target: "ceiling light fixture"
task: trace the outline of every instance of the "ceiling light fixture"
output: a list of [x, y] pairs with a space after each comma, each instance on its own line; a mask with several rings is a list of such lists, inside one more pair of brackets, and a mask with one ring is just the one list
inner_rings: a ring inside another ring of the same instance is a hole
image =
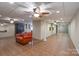
[[56, 13], [60, 13], [60, 11], [56, 11]]
[[14, 19], [10, 19], [10, 23], [14, 23]]
[[14, 21], [10, 21], [10, 23], [14, 23]]
[[39, 17], [46, 16], [49, 14], [49, 11], [41, 9], [39, 8], [41, 7], [35, 7], [37, 8], [33, 8], [33, 10], [34, 14], [32, 14], [36, 17], [38, 17], [41, 16]]
[[14, 21], [18, 21], [18, 19], [14, 19]]
[[1, 26], [4, 26], [3, 22], [2, 24], [1, 22]]
[[12, 2], [8, 2], [12, 4], [15, 2], [10, 1]]
[[34, 17], [39, 17], [39, 14], [34, 14]]

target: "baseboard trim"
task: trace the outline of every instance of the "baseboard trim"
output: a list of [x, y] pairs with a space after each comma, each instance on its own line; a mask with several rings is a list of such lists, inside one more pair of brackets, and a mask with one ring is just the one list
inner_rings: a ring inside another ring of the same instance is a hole
[[72, 42], [78, 54], [79, 54], [79, 50], [74, 42], [68, 32], [69, 40], [70, 38]]

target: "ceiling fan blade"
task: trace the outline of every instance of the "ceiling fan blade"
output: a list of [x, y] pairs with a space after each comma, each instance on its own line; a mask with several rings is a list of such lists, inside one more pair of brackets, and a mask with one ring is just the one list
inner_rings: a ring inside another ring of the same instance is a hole
[[16, 3], [17, 6], [23, 9], [25, 10], [23, 11], [32, 12], [34, 7], [35, 7], [35, 4], [32, 2], [23, 2], [19, 3]]
[[23, 8], [27, 8], [24, 4], [24, 2], [20, 2], [18, 3], [19, 2], [15, 3], [17, 6]]
[[47, 9], [51, 8], [53, 3], [55, 2], [51, 2], [47, 4], [43, 3], [40, 5], [40, 8], [42, 8], [46, 10]]
[[28, 8], [31, 7], [29, 8], [34, 8], [35, 7], [35, 3], [33, 2], [26, 2], [25, 4]]

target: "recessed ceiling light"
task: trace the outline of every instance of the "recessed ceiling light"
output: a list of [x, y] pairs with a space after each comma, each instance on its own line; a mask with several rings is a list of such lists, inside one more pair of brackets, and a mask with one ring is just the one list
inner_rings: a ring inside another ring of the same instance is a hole
[[18, 21], [18, 19], [14, 19], [14, 21]]
[[10, 23], [14, 23], [14, 19], [10, 19]]
[[12, 4], [15, 2], [8, 2]]
[[14, 23], [13, 19], [12, 21], [11, 19], [10, 23]]
[[56, 13], [60, 13], [60, 11], [56, 11]]
[[4, 26], [4, 24], [1, 24], [1, 26]]

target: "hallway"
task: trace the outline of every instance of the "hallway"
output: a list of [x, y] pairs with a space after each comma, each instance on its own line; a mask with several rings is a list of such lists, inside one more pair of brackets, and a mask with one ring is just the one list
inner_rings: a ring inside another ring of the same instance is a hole
[[[69, 37], [67, 33], [58, 33], [57, 35], [51, 36], [48, 38], [49, 45], [56, 51], [55, 54], [57, 52], [56, 56], [57, 55], [78, 55], [74, 45], [72, 41]], [[51, 42], [51, 43], [50, 44], [50, 42]]]
[[57, 55], [61, 56], [62, 55], [63, 56], [68, 55], [72, 56], [70, 55], [76, 55], [77, 56], [78, 55], [77, 51], [76, 51], [74, 46], [72, 42], [69, 38], [69, 36], [65, 33], [59, 33], [59, 34], [48, 37], [47, 41], [34, 40], [33, 42], [34, 42], [33, 48], [30, 44], [24, 45], [24, 46], [17, 43], [16, 42], [14, 37], [12, 38], [13, 37], [9, 38], [6, 38], [0, 39], [0, 55], [17, 55], [15, 56], [19, 55], [17, 56], [24, 55], [29, 56], [27, 55], [31, 56], [29, 55], [34, 56], [59, 56]]

